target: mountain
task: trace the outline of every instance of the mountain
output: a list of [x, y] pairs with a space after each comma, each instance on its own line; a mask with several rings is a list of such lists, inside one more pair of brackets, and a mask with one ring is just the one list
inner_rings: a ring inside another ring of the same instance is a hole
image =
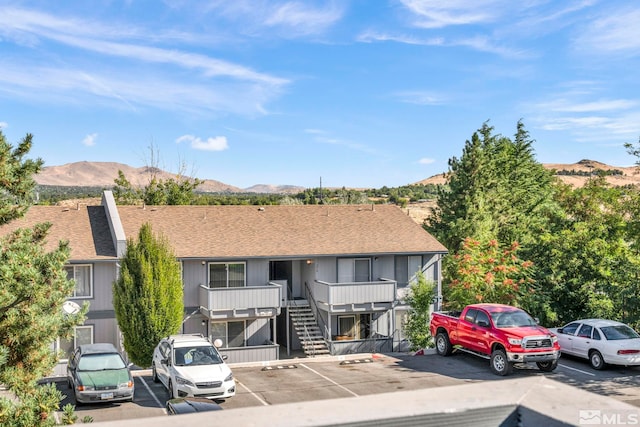
[[[591, 174], [599, 171], [608, 173], [606, 179], [608, 183], [615, 186], [636, 185], [640, 185], [640, 170], [637, 166], [625, 167], [618, 167], [605, 164], [597, 161], [584, 159], [572, 164], [541, 164], [547, 169], [555, 171], [555, 176], [565, 183], [575, 187], [582, 187], [589, 178]], [[441, 173], [415, 183], [416, 184], [444, 184], [446, 181], [446, 173]]]
[[[114, 186], [114, 181], [118, 176], [118, 171], [121, 170], [132, 185], [141, 187], [147, 185], [153, 176], [163, 180], [170, 179], [176, 179], [177, 175], [152, 167], [145, 167], [135, 168], [118, 162], [93, 162], [83, 161], [57, 166], [45, 166], [40, 173], [35, 176], [36, 183], [40, 185], [59, 186], [78, 186], [110, 188]], [[198, 187], [198, 191], [222, 193], [240, 193], [244, 192], [261, 193], [274, 193], [293, 194], [304, 191], [305, 187], [300, 187], [288, 185], [281, 186], [271, 185], [257, 185], [244, 189], [211, 179], [207, 179]]]

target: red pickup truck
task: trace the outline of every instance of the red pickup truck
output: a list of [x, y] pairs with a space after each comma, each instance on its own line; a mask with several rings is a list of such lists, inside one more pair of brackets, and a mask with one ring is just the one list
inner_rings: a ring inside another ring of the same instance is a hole
[[512, 370], [514, 363], [535, 362], [540, 370], [549, 372], [554, 370], [557, 366], [560, 355], [560, 347], [556, 336], [540, 325], [525, 311], [516, 307], [499, 304], [473, 304], [464, 308], [462, 312], [435, 312], [431, 314], [430, 331], [435, 338], [436, 352], [444, 357], [450, 355], [454, 349], [465, 351], [489, 359], [492, 371], [499, 375], [508, 375]]

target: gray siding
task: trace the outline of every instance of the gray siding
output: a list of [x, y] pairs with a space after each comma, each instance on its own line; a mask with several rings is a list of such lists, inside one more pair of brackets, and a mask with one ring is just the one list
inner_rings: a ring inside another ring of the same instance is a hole
[[203, 265], [203, 260], [187, 260], [182, 262], [182, 273], [184, 288], [184, 305], [188, 307], [193, 306], [198, 306], [199, 302], [198, 301], [199, 296], [198, 291], [200, 285], [207, 285], [207, 266], [206, 261]]
[[[199, 286], [199, 297], [200, 305], [207, 310], [220, 311], [224, 311], [244, 309], [264, 309], [280, 307], [281, 286], [273, 284], [263, 286], [256, 286], [240, 288], [210, 288], [203, 286]], [[271, 315], [277, 314], [275, 312]]]
[[117, 268], [116, 262], [99, 262], [93, 263], [93, 299], [74, 299], [74, 301], [80, 304], [84, 301], [88, 301], [90, 304], [90, 311], [96, 311], [113, 310], [113, 294], [112, 290], [114, 281], [116, 280]]
[[343, 283], [337, 283], [315, 282], [313, 286], [313, 291], [316, 301], [321, 303], [325, 303], [329, 305], [360, 304], [376, 302], [391, 302], [395, 301], [396, 293], [396, 285], [395, 281], [383, 281], [379, 282], [365, 282]]
[[279, 345], [266, 345], [264, 346], [246, 347], [242, 348], [224, 349], [220, 349], [220, 352], [223, 356], [227, 356], [226, 362], [230, 364], [239, 363], [257, 362], [277, 360], [279, 359]]
[[265, 259], [257, 259], [255, 260], [249, 260], [246, 265], [246, 284], [248, 287], [253, 286], [262, 286], [268, 283], [269, 279], [269, 260]]

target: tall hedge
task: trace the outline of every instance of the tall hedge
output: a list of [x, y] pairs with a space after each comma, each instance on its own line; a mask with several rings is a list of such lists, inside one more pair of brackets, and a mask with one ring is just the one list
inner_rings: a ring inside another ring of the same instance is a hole
[[140, 229], [137, 242], [130, 238], [127, 243], [126, 252], [122, 260], [120, 275], [113, 287], [113, 301], [117, 320], [124, 339], [124, 347], [131, 361], [142, 368], [151, 366], [153, 349], [162, 337], [178, 332], [182, 323], [184, 309], [181, 271], [179, 263], [167, 239], [161, 235], [154, 235], [150, 224], [146, 223]]

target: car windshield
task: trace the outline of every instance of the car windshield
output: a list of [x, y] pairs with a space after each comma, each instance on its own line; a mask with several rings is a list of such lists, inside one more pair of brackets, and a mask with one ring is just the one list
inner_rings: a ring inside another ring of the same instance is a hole
[[217, 352], [212, 346], [196, 346], [192, 347], [175, 348], [174, 352], [175, 356], [175, 365], [178, 366], [205, 365], [222, 363], [222, 359]]
[[607, 340], [616, 340], [631, 339], [640, 338], [639, 334], [627, 325], [617, 325], [615, 326], [609, 326], [600, 328]]
[[536, 326], [535, 320], [523, 310], [512, 310], [508, 311], [496, 311], [490, 313], [494, 324], [498, 328], [510, 328], [517, 327]]
[[119, 354], [110, 353], [112, 354], [95, 354], [83, 355], [80, 359], [78, 365], [78, 371], [91, 371], [114, 370], [127, 368]]

